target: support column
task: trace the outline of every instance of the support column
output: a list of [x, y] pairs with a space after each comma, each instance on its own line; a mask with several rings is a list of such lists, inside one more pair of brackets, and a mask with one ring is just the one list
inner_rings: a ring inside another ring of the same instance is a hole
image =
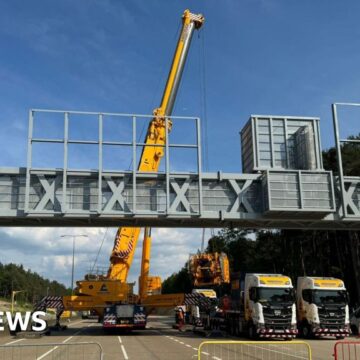
[[148, 286], [148, 282], [150, 266], [151, 244], [151, 228], [146, 227], [144, 230], [144, 236], [142, 253], [141, 272], [139, 280], [139, 293], [141, 301], [147, 297]]

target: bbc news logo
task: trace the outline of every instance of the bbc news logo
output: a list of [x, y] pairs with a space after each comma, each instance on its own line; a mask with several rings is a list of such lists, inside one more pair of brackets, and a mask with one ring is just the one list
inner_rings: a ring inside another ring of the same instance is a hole
[[23, 316], [21, 312], [16, 312], [13, 314], [10, 312], [6, 312], [0, 311], [0, 332], [5, 330], [4, 323], [5, 325], [5, 318], [10, 331], [15, 331], [19, 330], [24, 331], [28, 330], [29, 323], [31, 323], [31, 330], [36, 331], [42, 331], [46, 329], [47, 325], [46, 321], [40, 317], [45, 317], [45, 312], [39, 311], [33, 312], [27, 312]]

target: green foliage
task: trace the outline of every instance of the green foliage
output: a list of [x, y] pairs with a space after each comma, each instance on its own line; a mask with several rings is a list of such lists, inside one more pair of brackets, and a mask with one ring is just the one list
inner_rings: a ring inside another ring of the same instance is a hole
[[162, 287], [162, 293], [164, 294], [177, 293], [187, 293], [191, 292], [192, 288], [191, 280], [188, 272], [187, 265], [185, 265], [179, 272], [175, 273], [174, 273], [163, 282]]
[[[360, 144], [350, 143], [344, 143], [341, 147], [341, 152], [343, 168], [344, 175], [349, 176], [360, 176]], [[332, 170], [336, 176], [338, 174], [337, 157], [335, 148], [331, 148], [323, 152], [323, 158], [324, 168], [327, 170]], [[360, 140], [360, 134], [356, 136], [349, 136], [349, 140]]]
[[252, 257], [253, 259], [255, 249], [253, 240], [246, 238], [249, 232], [244, 230], [238, 229], [223, 229], [217, 235], [213, 237], [209, 240], [208, 245], [206, 252], [224, 252], [229, 256], [230, 267], [234, 272], [239, 271], [247, 271], [251, 263]]
[[9, 264], [0, 264], [0, 296], [10, 300], [12, 291], [17, 291], [24, 290], [24, 292], [17, 295], [18, 302], [24, 302], [32, 303], [38, 300], [43, 296], [47, 295], [64, 295], [71, 294], [71, 290], [65, 288], [65, 286], [55, 281], [51, 281], [42, 277], [38, 274], [24, 269], [23, 265]]

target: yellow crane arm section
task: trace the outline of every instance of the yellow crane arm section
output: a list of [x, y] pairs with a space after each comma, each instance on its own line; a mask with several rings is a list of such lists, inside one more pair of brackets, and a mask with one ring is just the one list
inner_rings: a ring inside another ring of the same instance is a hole
[[152, 308], [161, 307], [173, 307], [181, 305], [183, 305], [185, 300], [185, 294], [183, 293], [178, 293], [176, 294], [168, 294], [154, 295], [150, 295], [143, 299], [141, 304], [146, 307]]
[[[171, 114], [175, 101], [176, 96], [191, 40], [194, 29], [198, 29], [202, 26], [204, 19], [202, 15], [192, 14], [189, 10], [185, 10], [183, 17], [183, 25], [177, 45], [163, 95], [160, 107], [154, 110], [154, 116], [149, 125], [144, 143], [146, 144], [143, 149], [138, 168], [142, 172], [158, 172], [160, 161], [163, 156], [166, 139], [166, 127], [165, 118]], [[110, 279], [114, 279], [126, 282], [128, 273], [131, 266], [138, 239], [140, 234], [140, 228], [122, 227], [118, 229], [110, 259], [110, 265], [107, 277]], [[168, 121], [168, 131], [171, 131], [171, 121]], [[160, 146], [150, 146], [152, 145], [162, 145]]]

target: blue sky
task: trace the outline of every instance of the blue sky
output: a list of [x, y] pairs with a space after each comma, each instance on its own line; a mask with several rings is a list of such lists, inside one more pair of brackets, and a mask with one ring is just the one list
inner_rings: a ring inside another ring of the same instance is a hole
[[[239, 132], [251, 114], [320, 116], [323, 148], [331, 146], [333, 141], [330, 105], [335, 101], [360, 101], [360, 42], [360, 1], [315, 0], [208, 0], [204, 1], [132, 0], [96, 0], [58, 1], [39, 0], [27, 1], [0, 1], [0, 139], [1, 153], [0, 166], [24, 166], [26, 161], [27, 114], [28, 108], [46, 108], [150, 114], [159, 103], [174, 49], [182, 11], [188, 7], [194, 12], [202, 12], [206, 18], [205, 27], [194, 38], [175, 109], [175, 115], [204, 116], [202, 81], [205, 80], [209, 167], [211, 171], [237, 172], [241, 170]], [[354, 116], [344, 128], [346, 134], [359, 132], [358, 119]], [[188, 241], [189, 248], [197, 248], [200, 238]], [[16, 256], [25, 262], [27, 257]], [[193, 236], [200, 236], [196, 230]]]

